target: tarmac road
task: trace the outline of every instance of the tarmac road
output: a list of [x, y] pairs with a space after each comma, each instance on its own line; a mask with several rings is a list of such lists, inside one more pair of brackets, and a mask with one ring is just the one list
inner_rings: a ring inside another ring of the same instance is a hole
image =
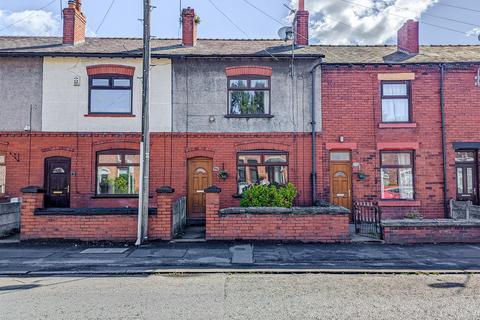
[[34, 278], [0, 278], [0, 319], [197, 319], [389, 319], [480, 319], [480, 275], [463, 274], [457, 275], [372, 275], [356, 274], [342, 275], [328, 274], [220, 274], [180, 274], [127, 277], [56, 277]]

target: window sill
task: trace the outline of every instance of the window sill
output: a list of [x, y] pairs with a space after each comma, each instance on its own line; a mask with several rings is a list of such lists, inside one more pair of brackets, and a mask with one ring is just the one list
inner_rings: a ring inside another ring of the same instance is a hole
[[132, 118], [137, 116], [132, 114], [127, 114], [103, 113], [92, 113], [90, 114], [85, 114], [84, 117], [106, 117], [125, 118]]
[[275, 117], [273, 115], [265, 114], [247, 115], [235, 115], [231, 114], [233, 115], [226, 115], [223, 117], [228, 118], [244, 118], [248, 119], [253, 118], [262, 118], [267, 119]]
[[[95, 195], [90, 198], [92, 199], [138, 199], [139, 195]], [[149, 198], [154, 198], [151, 196], [149, 196]]]
[[379, 128], [387, 128], [391, 129], [398, 128], [415, 128], [417, 127], [417, 123], [380, 123], [379, 126]]
[[379, 201], [378, 204], [381, 207], [417, 207], [421, 206], [421, 201], [409, 200], [381, 200], [383, 201]]

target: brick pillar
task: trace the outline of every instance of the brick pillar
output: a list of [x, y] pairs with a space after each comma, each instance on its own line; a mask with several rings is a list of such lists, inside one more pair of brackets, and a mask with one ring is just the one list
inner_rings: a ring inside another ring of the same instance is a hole
[[220, 203], [220, 198], [221, 188], [214, 186], [212, 186], [204, 190], [206, 197], [206, 239], [209, 240], [215, 239], [215, 235], [217, 232], [216, 227], [218, 224], [220, 219], [219, 215]]
[[25, 188], [21, 189], [22, 194], [23, 193], [21, 205], [20, 230], [20, 236], [21, 240], [23, 240], [31, 238], [35, 238], [35, 236], [38, 226], [35, 220], [34, 211], [38, 208], [43, 208], [44, 204], [44, 191], [41, 187], [30, 186]]
[[171, 240], [173, 237], [172, 216], [173, 212], [172, 211], [174, 198], [174, 194], [175, 190], [167, 185], [156, 190], [157, 194], [157, 214], [156, 218], [152, 219], [149, 225], [149, 239]]

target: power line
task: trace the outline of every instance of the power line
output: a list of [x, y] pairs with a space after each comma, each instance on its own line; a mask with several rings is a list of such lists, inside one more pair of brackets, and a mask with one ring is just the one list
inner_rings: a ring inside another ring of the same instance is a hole
[[96, 35], [104, 23], [109, 13], [113, 6], [116, 1], [117, 0], [112, 0], [112, 1], [106, 12], [101, 21], [99, 25], [95, 31], [95, 33]]
[[450, 7], [467, 11], [475, 12], [480, 13], [480, 10], [464, 7], [459, 6], [455, 5], [448, 4], [442, 3], [436, 3], [436, 5], [448, 7]]
[[[212, 0], [208, 0], [213, 7], [220, 13], [234, 26], [243, 34], [249, 39], [251, 38], [247, 33], [246, 31], [245, 31], [240, 27], [226, 14], [217, 6], [216, 5]], [[278, 58], [276, 57], [270, 52], [266, 49], [264, 48], [263, 50], [273, 58], [276, 60], [278, 60]]]
[[[458, 33], [462, 34], [465, 36], [469, 36], [466, 32], [459, 30], [447, 27], [441, 26], [436, 24], [430, 23], [423, 21], [418, 21], [421, 22], [423, 24], [435, 27], [442, 29], [447, 30]], [[346, 0], [339, 0], [341, 1], [352, 4], [358, 6], [364, 7], [370, 9], [376, 10], [376, 8], [369, 6], [350, 1]], [[411, 17], [407, 17], [389, 12], [387, 14], [394, 16], [400, 17], [405, 19], [409, 19]]]
[[58, 0], [53, 0], [49, 2], [49, 3], [42, 7], [37, 9], [31, 13], [24, 17], [8, 25], [1, 29], [0, 28], [0, 32], [5, 30], [17, 24], [18, 23], [27, 19], [34, 15], [38, 14], [38, 11], [42, 10], [48, 7]]

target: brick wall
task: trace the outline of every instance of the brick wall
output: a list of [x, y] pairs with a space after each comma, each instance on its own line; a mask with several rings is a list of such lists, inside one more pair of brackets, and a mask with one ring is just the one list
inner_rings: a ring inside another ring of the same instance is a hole
[[206, 193], [206, 200], [207, 209], [206, 216], [206, 236], [207, 240], [287, 240], [311, 242], [344, 242], [349, 241], [349, 218], [348, 214], [337, 214], [339, 215], [328, 214], [231, 214], [223, 216], [219, 214], [220, 204], [219, 200], [220, 196], [219, 193]]
[[429, 227], [384, 227], [384, 242], [392, 244], [402, 244], [425, 243], [480, 243], [480, 226], [446, 226], [442, 227], [434, 226]]

